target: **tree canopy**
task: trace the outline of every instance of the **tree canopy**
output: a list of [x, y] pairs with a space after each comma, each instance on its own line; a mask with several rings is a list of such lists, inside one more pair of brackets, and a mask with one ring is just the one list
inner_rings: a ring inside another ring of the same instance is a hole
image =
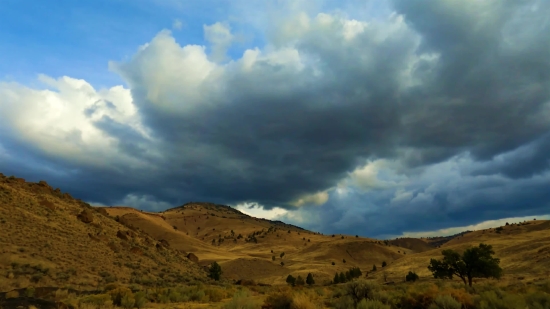
[[222, 271], [221, 267], [217, 262], [213, 262], [210, 267], [209, 272], [209, 277], [219, 282]]
[[500, 259], [493, 257], [494, 252], [491, 245], [481, 243], [478, 247], [467, 248], [462, 255], [455, 251], [450, 249], [441, 251], [444, 256], [442, 260], [431, 259], [428, 269], [430, 270], [435, 278], [446, 278], [451, 279], [455, 276], [460, 277], [465, 284], [472, 285], [472, 278], [500, 278], [502, 274], [502, 270], [499, 265]]

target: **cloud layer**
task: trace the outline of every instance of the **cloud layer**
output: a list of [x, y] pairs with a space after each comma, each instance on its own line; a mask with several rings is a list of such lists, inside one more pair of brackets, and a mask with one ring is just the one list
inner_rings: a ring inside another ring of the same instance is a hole
[[396, 0], [390, 10], [394, 12], [382, 18], [352, 19], [340, 10], [314, 14], [292, 6], [266, 28], [266, 45], [244, 51], [240, 57], [231, 59], [226, 54], [236, 38], [229, 23], [221, 22], [203, 26], [208, 46], [190, 45], [180, 46], [168, 30], [162, 31], [127, 60], [110, 62], [110, 69], [123, 78], [127, 85], [98, 90], [84, 80], [40, 76], [43, 87], [0, 82], [0, 170], [34, 179], [46, 179], [81, 198], [107, 205], [125, 203], [152, 210], [196, 200], [236, 205], [260, 205], [266, 210], [277, 207], [277, 216], [291, 222], [325, 232], [342, 232], [366, 235], [391, 235], [475, 224], [485, 220], [548, 213], [550, 197], [547, 189], [550, 181], [548, 151], [550, 147], [550, 45], [550, 4], [546, 1], [486, 1]]

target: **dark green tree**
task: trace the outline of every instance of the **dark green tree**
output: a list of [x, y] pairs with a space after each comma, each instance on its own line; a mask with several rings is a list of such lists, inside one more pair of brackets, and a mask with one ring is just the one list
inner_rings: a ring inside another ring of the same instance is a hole
[[292, 286], [295, 286], [296, 282], [296, 278], [289, 274], [286, 279], [286, 283]]
[[382, 263], [382, 267], [386, 267], [387, 265], [387, 264], [384, 260]]
[[306, 280], [306, 282], [308, 285], [312, 285], [316, 283], [315, 282], [311, 273], [308, 273]]
[[350, 271], [347, 271], [346, 273], [345, 271], [346, 281], [351, 281], [353, 279], [351, 275]]
[[415, 272], [409, 271], [409, 272], [406, 276], [406, 280], [407, 282], [411, 281], [413, 282], [419, 279], [419, 277]]
[[372, 271], [376, 271], [377, 269], [376, 265], [373, 265]]
[[221, 266], [216, 262], [213, 262], [210, 267], [209, 270], [209, 275], [208, 277], [212, 278], [214, 280], [219, 281], [221, 276], [222, 272]]
[[339, 279], [339, 275], [340, 274], [336, 273], [333, 279], [333, 283], [336, 284], [340, 283]]
[[464, 283], [472, 287], [472, 278], [494, 278], [499, 279], [502, 274], [502, 270], [499, 265], [501, 260], [493, 257], [494, 253], [492, 246], [481, 243], [478, 247], [467, 248], [462, 255], [453, 250], [449, 249], [441, 251], [444, 256], [442, 260], [431, 259], [428, 269], [431, 271], [435, 278], [446, 278], [450, 279], [454, 276], [461, 278]]
[[339, 276], [339, 281], [340, 283], [344, 283], [347, 282], [346, 279], [346, 277], [344, 273], [342, 271]]

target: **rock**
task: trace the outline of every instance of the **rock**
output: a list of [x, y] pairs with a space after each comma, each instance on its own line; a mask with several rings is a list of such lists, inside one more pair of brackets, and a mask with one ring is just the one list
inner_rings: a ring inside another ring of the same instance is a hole
[[93, 222], [93, 216], [92, 211], [91, 211], [88, 209], [84, 209], [78, 216], [77, 214], [77, 218], [84, 223], [89, 223]]
[[132, 247], [130, 250], [131, 253], [139, 255], [143, 255], [143, 250], [141, 248], [137, 247]]
[[161, 239], [160, 241], [159, 239], [160, 244], [164, 246], [165, 247], [170, 247], [170, 244], [168, 243], [169, 242], [163, 239]]
[[88, 236], [93, 240], [99, 242], [100, 240], [99, 238], [89, 233], [88, 232]]
[[199, 263], [199, 258], [193, 253], [189, 253], [187, 256], [188, 259], [196, 263]]
[[39, 202], [40, 205], [45, 207], [53, 211], [57, 210], [56, 209], [55, 205], [50, 201], [44, 199]]
[[125, 232], [118, 230], [116, 236], [119, 238], [126, 241], [129, 240], [129, 236], [130, 236], [128, 231]]
[[109, 217], [109, 215], [105, 208], [103, 207], [99, 207], [95, 209], [97, 210], [96, 211], [101, 214], [107, 217]]

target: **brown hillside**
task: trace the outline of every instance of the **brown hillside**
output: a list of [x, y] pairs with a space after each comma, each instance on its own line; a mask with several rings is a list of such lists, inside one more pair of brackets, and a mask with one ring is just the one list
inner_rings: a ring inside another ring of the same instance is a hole
[[79, 289], [93, 289], [115, 280], [122, 283], [137, 283], [147, 285], [160, 284], [205, 278], [205, 272], [194, 263], [190, 261], [181, 253], [166, 246], [140, 230], [132, 230], [111, 218], [102, 210], [93, 208], [84, 202], [74, 199], [68, 194], [52, 188], [45, 182], [31, 183], [19, 178], [0, 175], [0, 291], [29, 286], [72, 286]]
[[[195, 253], [200, 260], [200, 264], [205, 266], [216, 260], [223, 267], [225, 278], [237, 280], [242, 279], [255, 280], [261, 283], [282, 284], [289, 273], [306, 275], [311, 271], [319, 282], [329, 282], [335, 272], [347, 271], [349, 267], [356, 266], [366, 271], [372, 268], [373, 264], [381, 265], [382, 261], [390, 262], [399, 259], [406, 253], [414, 253], [410, 249], [384, 245], [384, 243], [370, 239], [338, 235], [326, 236], [278, 221], [273, 221], [251, 217], [228, 206], [205, 203], [189, 203], [183, 206], [167, 210], [158, 214], [143, 212], [127, 207], [108, 207], [104, 209], [112, 216], [118, 216], [122, 222], [140, 229], [152, 236], [158, 241], [165, 240], [169, 243], [171, 248]], [[284, 257], [279, 256], [284, 252]]]
[[[443, 244], [440, 248], [406, 256], [388, 266], [386, 270], [386, 274], [390, 280], [397, 280], [401, 281], [409, 270], [416, 271], [420, 277], [432, 277], [427, 267], [431, 258], [441, 258], [441, 251], [445, 249], [451, 249], [461, 252], [467, 248], [484, 243], [492, 245], [495, 252], [495, 256], [501, 259], [501, 266], [504, 271], [504, 280], [533, 280], [550, 277], [550, 221], [529, 221], [520, 225], [516, 224], [501, 227], [500, 233], [494, 228], [471, 232], [455, 237]], [[382, 272], [377, 275], [382, 276]]]

